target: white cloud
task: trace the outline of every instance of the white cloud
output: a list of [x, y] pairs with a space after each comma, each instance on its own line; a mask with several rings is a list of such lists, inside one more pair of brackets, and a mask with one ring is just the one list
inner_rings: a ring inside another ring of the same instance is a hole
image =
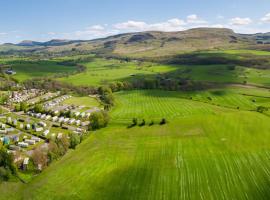
[[140, 21], [133, 21], [131, 20], [126, 22], [120, 23], [113, 25], [114, 28], [121, 30], [141, 30], [141, 31], [146, 29], [148, 25], [144, 22]]
[[0, 36], [6, 36], [8, 34], [5, 32], [0, 32]]
[[225, 26], [221, 24], [214, 24], [209, 26], [212, 28], [225, 28]]
[[174, 19], [170, 19], [164, 22], [155, 23], [149, 24], [145, 22], [139, 21], [133, 21], [131, 20], [126, 22], [120, 23], [113, 25], [114, 28], [123, 31], [176, 31], [183, 30], [183, 26], [186, 24], [185, 21], [177, 18], [172, 18]]
[[193, 14], [188, 16], [187, 17], [187, 23], [192, 24], [207, 24], [207, 21], [204, 20], [200, 18], [195, 14]]
[[267, 14], [262, 18], [261, 19], [262, 22], [265, 22], [270, 23], [270, 13]]
[[249, 18], [245, 18], [235, 17], [237, 18], [232, 18], [230, 21], [230, 25], [239, 26], [248, 25], [252, 23], [252, 20]]

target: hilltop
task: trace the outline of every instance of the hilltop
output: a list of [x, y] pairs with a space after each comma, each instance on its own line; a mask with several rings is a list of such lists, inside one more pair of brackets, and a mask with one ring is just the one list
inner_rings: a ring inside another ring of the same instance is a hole
[[4, 52], [21, 51], [29, 51], [38, 53], [43, 52], [57, 53], [62, 52], [73, 51], [88, 52], [96, 54], [132, 57], [155, 57], [173, 55], [195, 51], [206, 50], [242, 49], [260, 49], [269, 50], [269, 33], [247, 34], [238, 34], [229, 29], [219, 28], [196, 28], [178, 32], [162, 32], [154, 31], [144, 32], [128, 33], [116, 35], [105, 38], [90, 40], [63, 40], [55, 39], [47, 42], [23, 41], [18, 44], [5, 44], [0, 46], [0, 51]]

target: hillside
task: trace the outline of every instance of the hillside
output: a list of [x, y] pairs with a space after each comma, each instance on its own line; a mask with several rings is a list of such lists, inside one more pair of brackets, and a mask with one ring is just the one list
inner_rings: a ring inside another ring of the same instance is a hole
[[194, 51], [203, 50], [210, 50], [237, 49], [249, 48], [254, 49], [263, 49], [268, 46], [269, 38], [269, 34], [258, 34], [250, 35], [238, 34], [229, 29], [209, 28], [198, 28], [177, 32], [159, 32], [155, 31], [121, 34], [104, 38], [87, 41], [83, 40], [53, 40], [46, 42], [24, 41], [18, 44], [7, 44], [0, 46], [0, 51], [4, 52], [12, 50], [23, 51], [28, 50], [32, 50], [32, 52], [52, 52], [50, 53], [68, 51], [85, 51], [97, 54], [134, 57], [155, 57], [172, 55]]

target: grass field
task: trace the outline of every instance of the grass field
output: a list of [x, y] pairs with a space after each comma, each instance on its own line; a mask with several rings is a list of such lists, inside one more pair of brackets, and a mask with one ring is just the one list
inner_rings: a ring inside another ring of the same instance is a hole
[[90, 97], [76, 97], [74, 96], [64, 101], [63, 104], [75, 105], [78, 106], [95, 107], [99, 107], [100, 105], [100, 104], [96, 98]]
[[270, 70], [264, 70], [253, 68], [249, 68], [241, 66], [236, 66], [235, 70], [228, 69], [228, 65], [174, 65], [150, 63], [149, 62], [143, 63], [131, 62], [127, 63], [116, 60], [95, 59], [91, 62], [87, 63], [83, 63], [87, 68], [86, 72], [61, 78], [59, 80], [76, 85], [93, 86], [106, 84], [119, 81], [129, 81], [138, 77], [143, 76], [147, 78], [153, 78], [160, 73], [167, 74], [171, 77], [178, 78], [185, 78], [196, 81], [201, 81], [225, 83], [244, 83], [270, 86]]
[[16, 80], [22, 81], [33, 78], [40, 77], [46, 77], [54, 75], [58, 73], [65, 73], [72, 72], [76, 70], [76, 66], [70, 66], [60, 65], [55, 61], [38, 61], [34, 63], [30, 62], [22, 62], [14, 61], [9, 65], [16, 71], [16, 75], [13, 75]]
[[[140, 91], [120, 92], [116, 94], [117, 104], [111, 114], [112, 118], [111, 124], [108, 128], [95, 132], [80, 145], [75, 151], [71, 151], [60, 160], [54, 163], [41, 174], [28, 184], [11, 183], [7, 185], [0, 185], [1, 198], [10, 199], [134, 199], [197, 199], [270, 199], [270, 149], [269, 145], [270, 137], [270, 130], [269, 117], [256, 112], [227, 108], [197, 101], [210, 95], [220, 95], [216, 101], [225, 105], [230, 104], [230, 95], [240, 104], [245, 104], [247, 109], [253, 106], [248, 96], [240, 97], [240, 93], [252, 93], [263, 96], [268, 94], [267, 90], [260, 89], [234, 88], [225, 91], [225, 93], [209, 91], [198, 94], [197, 100], [187, 100], [185, 95], [192, 95], [195, 99], [196, 93], [189, 94], [175, 92], [153, 91]], [[144, 118], [148, 121], [153, 119], [158, 120], [164, 116], [168, 119], [169, 123], [163, 126], [158, 125], [129, 128], [127, 126], [133, 117]], [[13, 193], [9, 194], [3, 188], [12, 188]]]

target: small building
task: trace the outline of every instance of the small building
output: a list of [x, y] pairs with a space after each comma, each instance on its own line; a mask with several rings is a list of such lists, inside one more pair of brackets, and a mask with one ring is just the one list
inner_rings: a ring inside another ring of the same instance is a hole
[[80, 120], [76, 120], [76, 122], [75, 122], [77, 126], [80, 126], [81, 122]]
[[23, 166], [23, 170], [27, 170], [27, 169], [29, 162], [29, 158], [27, 156], [25, 159], [24, 157]]
[[71, 119], [69, 118], [65, 118], [64, 121], [64, 123], [66, 123]]
[[26, 124], [25, 128], [26, 130], [30, 130], [31, 126], [30, 124]]
[[23, 148], [27, 148], [29, 146], [28, 143], [22, 142], [18, 142], [18, 146], [22, 147]]
[[20, 123], [19, 128], [22, 129], [24, 128], [24, 124], [22, 123]]
[[45, 137], [51, 132], [49, 130], [45, 130], [43, 133], [43, 137], [44, 135]]
[[13, 125], [16, 126], [17, 126], [17, 120], [15, 118], [13, 121]]
[[11, 123], [12, 121], [11, 117], [8, 117], [7, 119], [7, 123]]
[[35, 130], [35, 132], [39, 132], [43, 131], [43, 128], [41, 127], [36, 127]]
[[68, 124], [73, 124], [75, 121], [75, 119], [73, 118], [69, 120]]
[[4, 145], [9, 145], [10, 143], [10, 138], [8, 137], [4, 137], [3, 142]]
[[24, 142], [30, 145], [34, 145], [35, 144], [35, 140], [29, 139], [25, 139]]
[[31, 137], [31, 140], [34, 140], [36, 142], [40, 142], [42, 140], [40, 138], [36, 137]]
[[62, 133], [58, 133], [57, 137], [58, 139], [62, 138], [63, 134]]
[[42, 114], [40, 118], [43, 119], [47, 118], [46, 117], [46, 114]]
[[75, 112], [74, 114], [77, 118], [80, 114], [80, 112]]
[[43, 127], [46, 127], [47, 125], [45, 122], [41, 121], [37, 124]]
[[62, 123], [64, 121], [64, 117], [60, 117], [58, 121], [60, 122], [58, 123]]
[[51, 119], [51, 115], [47, 115], [45, 118], [46, 120], [50, 120]]
[[55, 115], [52, 119], [53, 122], [56, 122], [58, 119], [57, 115], [56, 117]]
[[85, 122], [81, 122], [81, 126], [87, 126], [91, 123], [88, 121], [83, 121]]

